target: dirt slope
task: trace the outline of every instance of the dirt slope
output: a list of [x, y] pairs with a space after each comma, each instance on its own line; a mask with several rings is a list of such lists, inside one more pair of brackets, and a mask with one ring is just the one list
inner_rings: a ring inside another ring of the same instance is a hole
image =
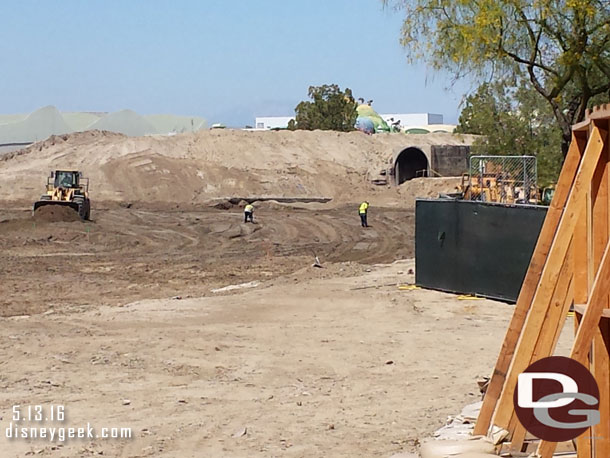
[[471, 139], [444, 134], [418, 135], [382, 135], [368, 136], [359, 132], [345, 133], [313, 131], [252, 132], [235, 130], [207, 130], [199, 132], [172, 136], [126, 137], [120, 134], [96, 131], [52, 137], [17, 153], [6, 155], [0, 161], [0, 194], [3, 200], [35, 200], [41, 192], [48, 172], [56, 168], [79, 169], [91, 178], [92, 197], [98, 201], [201, 202], [218, 197], [239, 196], [276, 196], [331, 197], [338, 201], [355, 201], [375, 194], [397, 196], [397, 191], [371, 185], [369, 181], [388, 165], [394, 152], [415, 144], [456, 144]]

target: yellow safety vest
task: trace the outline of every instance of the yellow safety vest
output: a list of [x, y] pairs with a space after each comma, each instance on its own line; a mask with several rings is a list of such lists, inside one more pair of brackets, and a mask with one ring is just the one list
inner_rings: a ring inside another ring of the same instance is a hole
[[252, 205], [248, 204], [247, 206], [246, 204], [244, 211], [247, 212], [252, 212], [254, 207]]
[[364, 214], [366, 213], [369, 206], [370, 205], [365, 202], [364, 202], [360, 204], [359, 208], [359, 212], [360, 214]]

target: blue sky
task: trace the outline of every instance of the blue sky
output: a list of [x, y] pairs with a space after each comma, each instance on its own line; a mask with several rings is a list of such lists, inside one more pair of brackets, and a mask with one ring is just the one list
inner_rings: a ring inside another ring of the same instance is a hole
[[427, 69], [423, 64], [414, 66], [407, 64], [404, 51], [398, 44], [402, 13], [383, 8], [380, 0], [173, 0], [3, 0], [0, 4], [0, 54], [3, 58], [0, 79], [0, 113], [25, 113], [45, 105], [55, 105], [62, 111], [113, 111], [128, 108], [143, 114], [166, 113], [202, 116], [211, 121], [238, 127], [254, 123], [254, 116], [292, 115], [297, 102], [306, 99], [308, 86], [334, 83], [351, 88], [355, 96], [374, 100], [373, 106], [378, 112], [389, 113], [431, 112], [444, 114], [446, 122], [456, 122], [463, 94], [473, 87], [462, 81], [452, 86], [450, 76]]

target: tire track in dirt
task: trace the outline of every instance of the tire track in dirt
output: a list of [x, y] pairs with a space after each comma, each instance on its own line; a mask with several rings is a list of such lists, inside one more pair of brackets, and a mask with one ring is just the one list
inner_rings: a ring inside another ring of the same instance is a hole
[[219, 210], [185, 211], [162, 209], [119, 208], [95, 209], [92, 222], [33, 223], [27, 212], [0, 210], [0, 234], [0, 266], [0, 284], [9, 292], [0, 298], [0, 314], [5, 316], [43, 312], [48, 309], [91, 304], [119, 304], [147, 298], [211, 294], [211, 289], [231, 284], [277, 277], [288, 274], [309, 265], [315, 253], [324, 264], [335, 262], [382, 263], [413, 256], [413, 219], [408, 212], [389, 209], [377, 209], [370, 217], [372, 228], [361, 228], [357, 214], [351, 207], [328, 210], [314, 210], [283, 208], [278, 210], [262, 209], [256, 211], [254, 224], [244, 224], [241, 210]]

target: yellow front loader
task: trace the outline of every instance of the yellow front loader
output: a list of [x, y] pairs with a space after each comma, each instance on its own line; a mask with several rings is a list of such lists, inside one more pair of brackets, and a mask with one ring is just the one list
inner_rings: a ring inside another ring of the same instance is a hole
[[89, 182], [88, 178], [83, 178], [82, 172], [76, 171], [70, 171], [58, 170], [51, 173], [47, 179], [46, 192], [33, 206], [33, 212], [44, 206], [55, 205], [68, 206], [78, 213], [81, 218], [88, 221], [90, 217]]

